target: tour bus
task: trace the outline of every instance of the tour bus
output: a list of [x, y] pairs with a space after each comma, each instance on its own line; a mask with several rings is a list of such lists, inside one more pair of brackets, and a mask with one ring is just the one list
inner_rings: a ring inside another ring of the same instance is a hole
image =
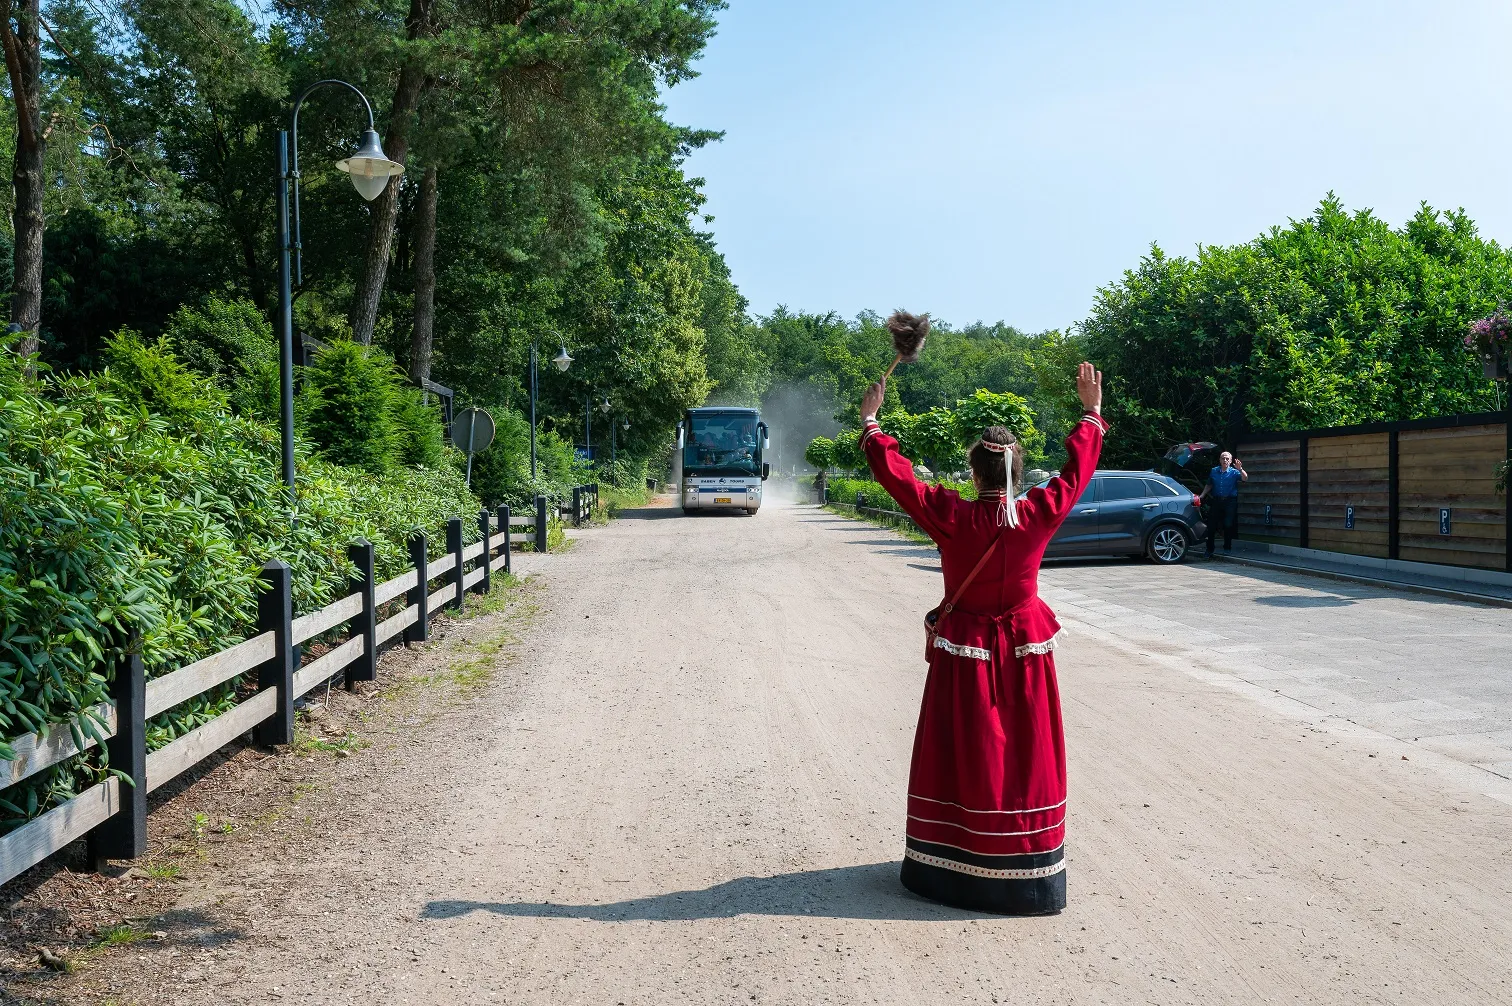
[[678, 428], [675, 458], [684, 511], [723, 510], [743, 510], [754, 515], [761, 506], [762, 483], [770, 474], [770, 465], [763, 461], [763, 452], [769, 448], [768, 428], [755, 409], [727, 407], [689, 408]]

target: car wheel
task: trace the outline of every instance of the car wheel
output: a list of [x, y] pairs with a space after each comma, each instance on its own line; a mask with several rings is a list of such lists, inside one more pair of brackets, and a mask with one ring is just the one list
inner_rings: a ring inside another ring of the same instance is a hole
[[1174, 564], [1184, 559], [1190, 547], [1190, 540], [1185, 530], [1175, 524], [1166, 524], [1157, 528], [1151, 536], [1147, 548], [1147, 553], [1150, 559], [1159, 564]]

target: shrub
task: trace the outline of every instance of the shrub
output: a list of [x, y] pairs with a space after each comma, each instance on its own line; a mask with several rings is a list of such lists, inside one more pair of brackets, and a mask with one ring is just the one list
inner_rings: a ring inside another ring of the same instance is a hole
[[867, 464], [859, 445], [860, 430], [848, 429], [840, 432], [833, 440], [834, 447], [833, 454], [835, 466], [845, 471], [856, 472], [864, 470]]
[[[100, 374], [29, 381], [8, 354], [0, 359], [0, 623], [0, 738], [8, 739], [53, 723], [69, 723], [83, 733], [94, 729], [79, 713], [104, 698], [117, 660], [131, 633], [139, 633], [148, 676], [159, 675], [243, 639], [255, 623], [258, 572], [266, 559], [281, 558], [293, 567], [295, 608], [301, 613], [317, 609], [344, 593], [351, 569], [345, 550], [359, 537], [374, 541], [380, 577], [396, 576], [408, 563], [407, 537], [416, 527], [440, 540], [446, 517], [475, 514], [480, 506], [451, 466], [394, 470], [381, 476], [319, 460], [302, 440], [297, 450], [297, 524], [293, 524], [280, 478], [280, 443], [277, 429], [230, 410], [224, 391], [181, 365], [162, 340], [151, 345], [123, 331], [106, 348], [112, 365]], [[8, 826], [30, 817], [100, 775], [99, 754], [40, 773], [0, 794]], [[148, 734], [154, 748], [233, 703], [234, 682], [155, 718]], [[479, 536], [474, 522], [466, 521], [469, 541]]]
[[399, 466], [416, 466], [439, 467], [455, 463], [455, 459], [449, 458], [438, 405], [426, 404], [424, 393], [418, 389], [395, 384], [390, 406], [394, 437], [392, 462]]
[[[858, 492], [863, 500], [861, 505], [877, 509], [901, 512], [901, 508], [880, 484], [870, 480], [856, 479], [836, 479], [829, 483], [830, 499], [835, 502], [855, 505]], [[970, 483], [940, 482], [943, 488], [954, 489], [965, 499], [972, 500], [976, 498], [974, 486]]]
[[1026, 398], [1010, 393], [994, 393], [980, 388], [969, 398], [958, 400], [954, 412], [954, 420], [959, 441], [968, 444], [979, 438], [988, 426], [1001, 425], [1013, 432], [1023, 446], [1026, 461], [1042, 461], [1044, 457], [1045, 437], [1034, 425], [1034, 414]]
[[256, 306], [246, 299], [224, 300], [212, 296], [199, 307], [183, 305], [169, 317], [165, 331], [176, 356], [187, 366], [201, 374], [222, 379], [229, 390], [230, 403], [237, 412], [276, 421], [278, 405], [279, 353], [273, 330]]
[[820, 436], [813, 439], [805, 449], [804, 460], [817, 471], [826, 471], [835, 464], [835, 444], [831, 439]]
[[338, 464], [355, 466], [380, 475], [392, 469], [401, 444], [394, 413], [399, 391], [398, 372], [393, 363], [374, 350], [343, 339], [320, 351], [304, 371], [303, 426], [324, 457]]
[[527, 418], [517, 411], [506, 407], [490, 407], [489, 411], [495, 420], [496, 434], [493, 444], [474, 458], [473, 489], [491, 504], [507, 504], [516, 508], [531, 506], [536, 495], [544, 495], [553, 500], [568, 498], [572, 486], [594, 481], [595, 477], [588, 465], [577, 460], [571, 443], [550, 430], [539, 430], [537, 436], [537, 478], [533, 484], [530, 477], [529, 424]]
[[426, 405], [423, 392], [407, 385], [403, 374], [386, 354], [347, 340], [339, 340], [317, 354], [305, 370], [300, 409], [303, 431], [314, 441], [323, 457], [337, 464], [356, 466], [379, 476], [406, 466], [461, 466], [461, 456], [444, 444], [439, 405]]

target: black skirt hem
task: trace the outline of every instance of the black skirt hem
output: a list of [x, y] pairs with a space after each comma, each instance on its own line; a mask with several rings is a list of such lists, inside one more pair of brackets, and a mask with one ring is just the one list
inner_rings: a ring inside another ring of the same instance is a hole
[[1049, 876], [1026, 879], [983, 878], [904, 857], [900, 879], [905, 888], [923, 897], [960, 909], [1012, 916], [1053, 915], [1065, 909], [1067, 902], [1066, 874], [1064, 869]]

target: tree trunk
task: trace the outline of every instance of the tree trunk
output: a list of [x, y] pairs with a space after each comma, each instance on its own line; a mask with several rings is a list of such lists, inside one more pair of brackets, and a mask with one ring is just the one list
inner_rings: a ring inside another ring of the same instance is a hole
[[429, 379], [431, 368], [435, 306], [434, 301], [436, 283], [435, 264], [438, 188], [438, 170], [434, 165], [426, 168], [421, 183], [414, 227], [414, 319], [411, 352], [410, 373], [417, 384]]
[[[392, 180], [383, 193], [371, 203], [370, 225], [363, 266], [354, 294], [349, 317], [354, 339], [361, 344], [370, 344], [387, 272], [399, 208], [399, 184]], [[384, 149], [390, 159], [402, 163], [406, 160], [411, 119], [419, 103], [426, 78], [425, 69], [410, 61], [402, 68], [390, 112], [388, 135], [383, 138]], [[411, 41], [423, 37], [430, 31], [435, 0], [411, 0], [410, 14], [406, 21], [407, 36]]]
[[13, 163], [14, 212], [13, 217], [14, 248], [11, 322], [20, 328], [20, 338], [13, 348], [24, 357], [38, 350], [42, 300], [44, 161], [46, 136], [42, 126], [40, 108], [39, 0], [21, 0], [20, 4], [5, 3], [0, 10], [0, 38], [15, 101], [17, 120], [16, 144]]

